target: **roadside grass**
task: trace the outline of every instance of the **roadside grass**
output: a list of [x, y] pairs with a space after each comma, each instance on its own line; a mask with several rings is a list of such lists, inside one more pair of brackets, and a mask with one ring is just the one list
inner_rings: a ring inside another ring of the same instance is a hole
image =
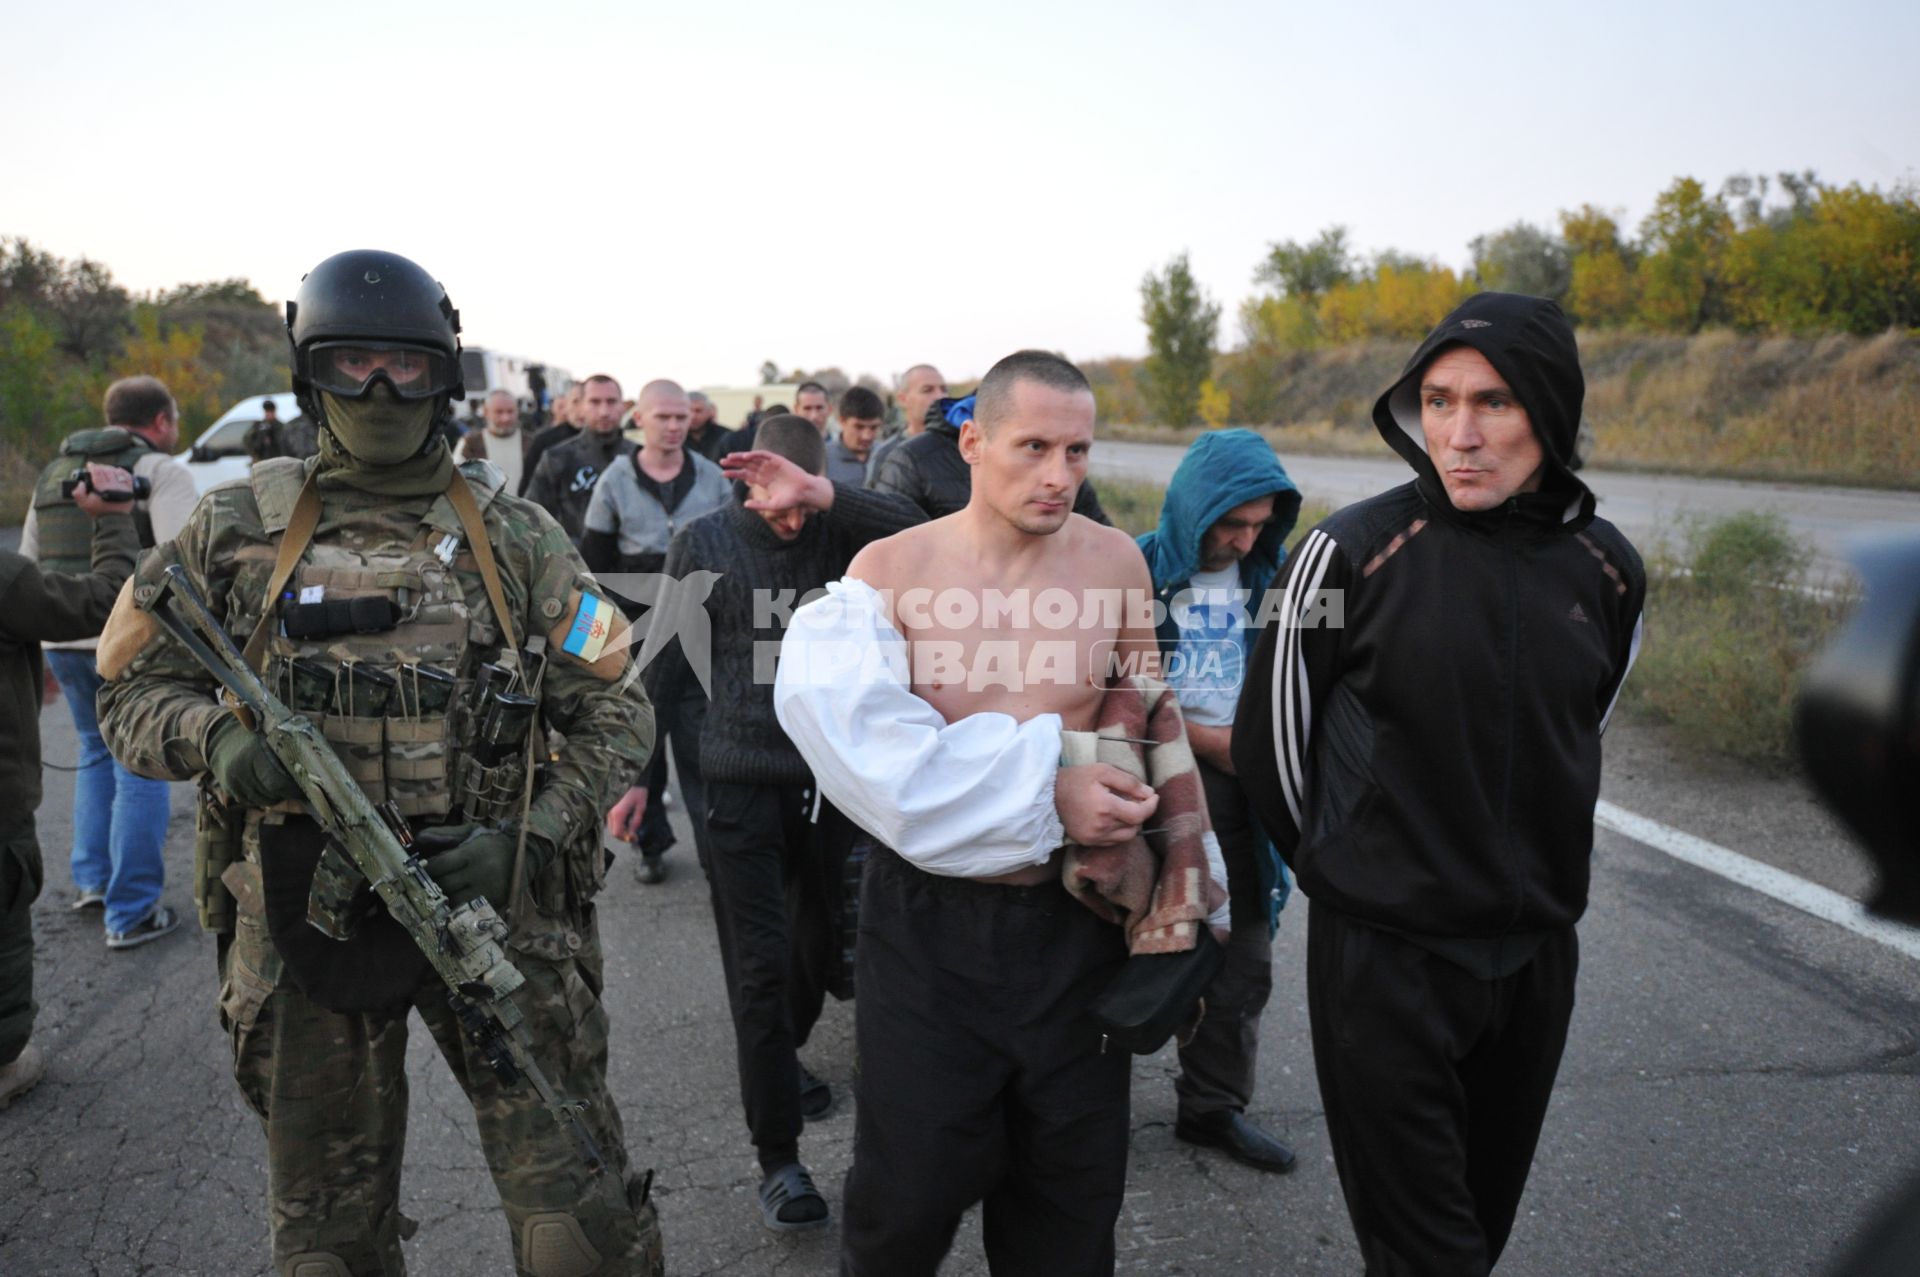
[[1778, 513], [1741, 513], [1683, 525], [1678, 544], [1658, 544], [1648, 557], [1649, 587], [1643, 650], [1623, 694], [1623, 707], [1671, 725], [1686, 745], [1775, 770], [1796, 767], [1792, 721], [1793, 702], [1805, 667], [1858, 603], [1857, 586], [1814, 579], [1810, 571], [1812, 552], [1793, 536]]
[[1101, 506], [1115, 525], [1136, 537], [1157, 527], [1166, 491], [1165, 486], [1145, 480], [1110, 478], [1102, 476], [1095, 484]]
[[[1890, 331], [1876, 336], [1764, 337], [1713, 329], [1691, 336], [1588, 330], [1578, 334], [1586, 383], [1585, 416], [1595, 441], [1589, 461], [1594, 467], [1920, 490], [1920, 332]], [[1391, 456], [1369, 418], [1374, 398], [1399, 376], [1408, 345], [1376, 341], [1276, 356], [1267, 372], [1273, 385], [1264, 423], [1250, 423], [1283, 453]], [[1203, 431], [1117, 423], [1105, 418], [1102, 437], [1141, 442], [1189, 444]]]
[[[1857, 604], [1857, 586], [1814, 579], [1811, 550], [1792, 535], [1781, 515], [1768, 511], [1683, 523], [1677, 543], [1655, 544], [1647, 558], [1649, 581], [1643, 647], [1621, 701], [1626, 714], [1671, 724], [1685, 746], [1777, 771], [1796, 767], [1791, 711], [1803, 669]], [[1100, 500], [1116, 524], [1136, 536], [1157, 525], [1165, 489], [1147, 480], [1100, 480]], [[1324, 504], [1308, 503], [1288, 541], [1289, 549], [1331, 511]]]

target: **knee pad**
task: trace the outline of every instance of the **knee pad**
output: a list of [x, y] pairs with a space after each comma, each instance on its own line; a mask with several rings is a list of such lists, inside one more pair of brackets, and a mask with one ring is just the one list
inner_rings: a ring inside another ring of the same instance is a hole
[[344, 1261], [334, 1254], [322, 1252], [304, 1252], [288, 1257], [280, 1266], [282, 1277], [353, 1277]]
[[590, 1277], [602, 1263], [601, 1253], [591, 1244], [577, 1220], [572, 1215], [558, 1212], [546, 1212], [529, 1216], [522, 1226], [523, 1264], [534, 1277]]

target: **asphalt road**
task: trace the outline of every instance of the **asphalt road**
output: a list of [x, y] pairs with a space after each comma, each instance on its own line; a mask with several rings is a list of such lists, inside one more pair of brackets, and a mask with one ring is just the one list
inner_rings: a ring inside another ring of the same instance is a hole
[[[1920, 527], [1920, 492], [1770, 483], [1590, 469], [1581, 474], [1597, 496], [1599, 513], [1615, 523], [1645, 551], [1660, 537], [1677, 537], [1689, 517], [1716, 517], [1751, 510], [1775, 510], [1816, 549], [1816, 570], [1827, 574], [1842, 569], [1847, 543], [1854, 538], [1909, 533]], [[1408, 481], [1412, 471], [1397, 458], [1282, 455], [1284, 466], [1308, 500], [1337, 508]], [[1183, 452], [1178, 446], [1102, 440], [1093, 449], [1092, 474], [1168, 482]]]
[[[1581, 930], [1584, 969], [1569, 1051], [1503, 1274], [1777, 1274], [1818, 1272], [1869, 1207], [1920, 1158], [1920, 972], [1893, 952], [1608, 833], [1598, 839], [1593, 907]], [[190, 930], [126, 955], [105, 951], [95, 921], [68, 912], [69, 778], [53, 771], [40, 815], [49, 886], [36, 909], [42, 1009], [36, 1038], [53, 1061], [43, 1086], [0, 1115], [0, 1272], [8, 1276], [267, 1274], [263, 1138], [230, 1082], [228, 1045], [216, 1023], [213, 940]], [[615, 1038], [612, 1077], [637, 1162], [655, 1167], [672, 1274], [832, 1274], [835, 1236], [774, 1237], [759, 1224], [707, 897], [684, 834], [664, 886], [639, 886], [631, 856], [616, 864], [602, 910]], [[1137, 1062], [1128, 1196], [1118, 1232], [1123, 1273], [1236, 1275], [1355, 1273], [1359, 1266], [1331, 1165], [1308, 1051], [1303, 982], [1304, 908], [1285, 914], [1275, 955], [1276, 991], [1265, 1018], [1255, 1114], [1295, 1143], [1301, 1166], [1290, 1178], [1268, 1177], [1173, 1141], [1172, 1053]], [[1612, 734], [1605, 796], [1749, 851], [1760, 845], [1787, 867], [1859, 883], [1858, 868], [1793, 784], [1750, 785], [1676, 761], [1655, 735]], [[416, 1082], [402, 1208], [423, 1226], [406, 1249], [414, 1273], [508, 1273], [507, 1244], [466, 1105], [420, 1031], [409, 1056]], [[802, 1146], [836, 1210], [851, 1139], [851, 1006], [831, 1005], [807, 1058], [839, 1095], [835, 1112], [810, 1128]], [[169, 846], [170, 900], [184, 908], [190, 830], [182, 787]], [[63, 708], [43, 715], [48, 760], [71, 761], [75, 747]], [[972, 1220], [944, 1272], [985, 1272]]]

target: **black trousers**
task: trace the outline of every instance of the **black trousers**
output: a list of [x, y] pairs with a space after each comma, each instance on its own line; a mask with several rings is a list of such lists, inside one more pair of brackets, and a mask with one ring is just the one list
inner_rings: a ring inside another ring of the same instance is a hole
[[31, 812], [23, 818], [12, 818], [0, 832], [0, 1066], [11, 1064], [27, 1046], [38, 1009], [33, 997], [34, 954], [31, 909], [43, 886], [43, 866]]
[[1260, 1019], [1272, 990], [1271, 937], [1268, 928], [1268, 901], [1261, 897], [1257, 860], [1262, 836], [1253, 825], [1251, 809], [1237, 779], [1203, 762], [1198, 764], [1210, 815], [1228, 873], [1232, 923], [1223, 966], [1205, 995], [1205, 1015], [1190, 1041], [1177, 1049], [1181, 1071], [1174, 1084], [1181, 1116], [1196, 1117], [1224, 1111], [1245, 1112], [1254, 1089]]
[[1114, 1228], [1122, 1198], [1128, 1152], [1130, 1056], [1100, 1051], [1100, 1035], [1085, 1014], [1086, 1005], [1112, 978], [1126, 955], [1122, 932], [1070, 898], [1058, 881], [1032, 888], [997, 886], [926, 874], [884, 848], [869, 855], [860, 903], [855, 1016], [859, 1055], [854, 1156], [845, 1187], [841, 1261], [842, 1277], [919, 1277], [935, 1273], [967, 1208], [982, 1201], [985, 1250], [995, 1277], [1091, 1277], [1114, 1272]]
[[704, 778], [699, 762], [701, 741], [708, 704], [707, 697], [695, 683], [682, 697], [674, 712], [669, 735], [675, 777], [695, 843], [697, 859], [703, 873], [710, 876], [711, 843], [706, 818], [708, 805]]
[[1579, 961], [1573, 927], [1546, 939], [1527, 966], [1502, 979], [1484, 980], [1409, 941], [1318, 904], [1310, 904], [1307, 982], [1315, 1061], [1336, 1167], [1368, 1273], [1377, 1277], [1419, 1274], [1487, 1274], [1504, 1249], [1527, 1178], [1567, 1035]]
[[822, 803], [819, 824], [813, 823], [814, 790], [806, 785], [764, 786], [711, 781], [706, 784], [710, 891], [728, 997], [735, 1028], [740, 1084], [747, 1125], [766, 1170], [796, 1160], [803, 1119], [800, 1108], [798, 1051], [821, 1014], [827, 975], [835, 958], [833, 916], [825, 884], [838, 875], [834, 846], [844, 847], [845, 817]]

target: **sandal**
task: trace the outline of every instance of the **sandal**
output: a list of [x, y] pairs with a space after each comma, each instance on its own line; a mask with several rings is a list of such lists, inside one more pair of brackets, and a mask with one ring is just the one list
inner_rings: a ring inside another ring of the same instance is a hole
[[780, 1232], [810, 1230], [824, 1227], [830, 1222], [827, 1205], [815, 1186], [807, 1169], [798, 1161], [768, 1172], [758, 1190], [764, 1224], [769, 1229]]

